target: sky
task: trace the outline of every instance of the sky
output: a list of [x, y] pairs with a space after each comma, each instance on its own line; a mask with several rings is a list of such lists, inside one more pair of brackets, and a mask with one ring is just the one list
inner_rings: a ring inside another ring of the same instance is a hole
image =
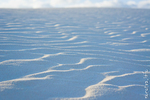
[[0, 8], [60, 8], [65, 7], [63, 8], [78, 7], [115, 7], [119, 8], [117, 7], [133, 8], [146, 8], [150, 9], [150, 0], [0, 0]]

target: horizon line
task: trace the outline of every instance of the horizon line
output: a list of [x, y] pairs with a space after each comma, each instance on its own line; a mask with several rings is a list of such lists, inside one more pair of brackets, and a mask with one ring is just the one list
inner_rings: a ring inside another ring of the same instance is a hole
[[37, 8], [29, 7], [15, 8], [11, 7], [13, 8], [9, 7], [11, 8], [8, 7], [8, 8], [3, 7], [5, 8], [1, 7], [3, 8], [0, 7], [0, 9], [77, 9], [90, 8], [103, 8], [110, 9], [108, 8], [115, 9], [145, 9], [150, 10], [150, 8], [145, 8], [131, 7], [41, 7]]

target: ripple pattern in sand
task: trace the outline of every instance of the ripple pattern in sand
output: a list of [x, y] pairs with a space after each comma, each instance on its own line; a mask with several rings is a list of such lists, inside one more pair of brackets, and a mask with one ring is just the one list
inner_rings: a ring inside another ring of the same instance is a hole
[[[22, 100], [85, 100], [89, 99], [98, 100], [110, 100], [110, 98], [117, 98], [114, 100], [145, 100], [144, 96], [145, 94], [143, 72], [144, 71], [150, 68], [150, 30], [149, 10], [113, 9], [90, 9], [54, 9], [32, 10], [11, 10], [6, 9], [0, 10], [2, 17], [0, 17], [0, 76], [0, 99], [5, 100], [15, 99]], [[150, 71], [145, 74], [150, 75]], [[11, 14], [11, 17], [10, 17], [6, 14]]]

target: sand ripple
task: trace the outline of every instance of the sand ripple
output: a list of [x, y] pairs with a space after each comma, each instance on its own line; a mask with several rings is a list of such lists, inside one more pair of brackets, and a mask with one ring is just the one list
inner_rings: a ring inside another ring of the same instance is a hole
[[[150, 72], [144, 72], [150, 69], [150, 37], [149, 12], [148, 10], [116, 9], [62, 9], [24, 10], [9, 10], [5, 9], [0, 12], [5, 18], [1, 18], [0, 38], [0, 100], [9, 100], [13, 99], [20, 100], [92, 100], [110, 100], [111, 98], [114, 100], [145, 100], [145, 80], [144, 75], [147, 75], [147, 79], [150, 77]], [[8, 17], [7, 13], [12, 15]], [[142, 15], [144, 16], [138, 16], [137, 14]]]

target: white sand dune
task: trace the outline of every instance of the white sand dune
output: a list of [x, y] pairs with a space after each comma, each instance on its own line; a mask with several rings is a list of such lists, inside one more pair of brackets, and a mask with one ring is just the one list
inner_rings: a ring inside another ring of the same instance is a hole
[[68, 41], [72, 41], [78, 38], [78, 36], [73, 36], [73, 37], [67, 40]]
[[150, 35], [150, 33], [145, 33], [141, 34], [142, 37], [146, 37], [146, 35]]
[[50, 56], [54, 56], [59, 55], [64, 53], [58, 53], [56, 54], [46, 54], [43, 56], [39, 58], [31, 59], [13, 59], [7, 60], [0, 62], [0, 65], [8, 65], [9, 64], [10, 65], [14, 63], [16, 64], [17, 63], [25, 62], [36, 61], [40, 61], [44, 59], [45, 58], [49, 57]]
[[150, 24], [149, 26], [150, 21], [149, 17], [150, 15], [150, 11], [145, 9], [131, 9], [87, 8], [78, 8], [76, 9], [4, 9], [0, 9], [0, 76], [0, 100], [149, 100], [149, 96], [150, 90], [149, 91], [150, 67]]
[[137, 49], [127, 50], [125, 51], [134, 52], [143, 52], [148, 51], [149, 53], [150, 49], [145, 49], [147, 48], [143, 49]]
[[132, 34], [136, 34], [138, 32], [134, 31], [133, 30]]

